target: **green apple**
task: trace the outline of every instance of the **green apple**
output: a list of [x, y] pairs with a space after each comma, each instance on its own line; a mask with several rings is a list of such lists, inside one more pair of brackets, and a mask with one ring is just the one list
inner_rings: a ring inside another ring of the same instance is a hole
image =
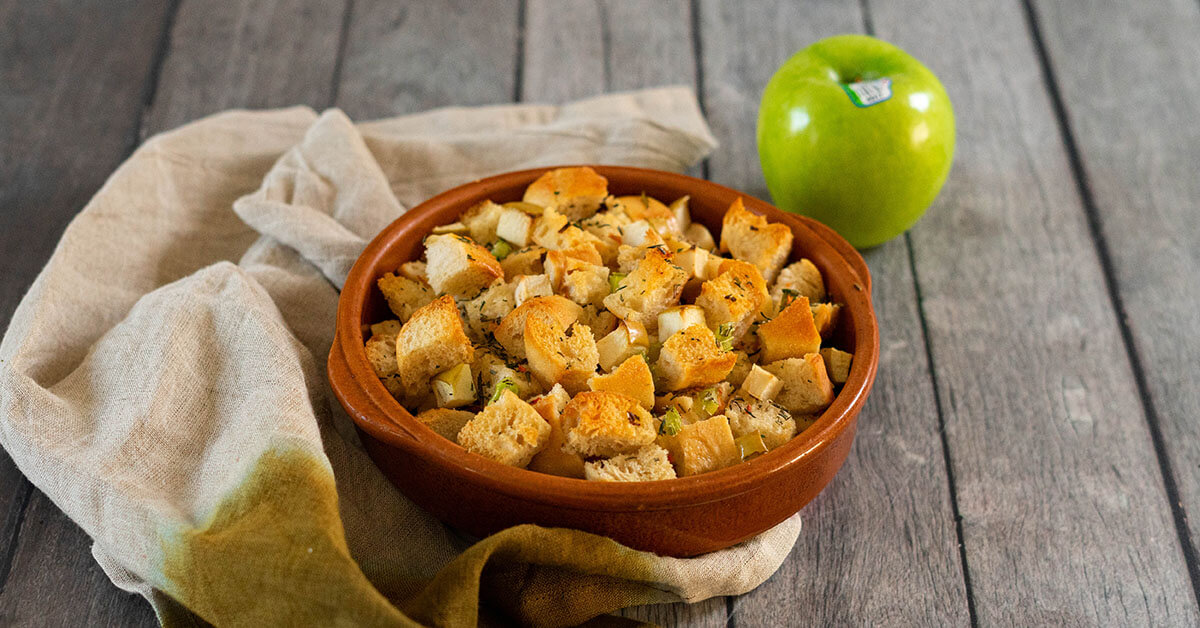
[[864, 35], [840, 35], [821, 40], [793, 55], [773, 76], [762, 95], [757, 131], [758, 150], [767, 185], [778, 208], [809, 216], [831, 226], [857, 248], [873, 247], [905, 231], [917, 221], [936, 197], [950, 170], [955, 144], [955, 125], [952, 105], [940, 81], [921, 63], [895, 45]]

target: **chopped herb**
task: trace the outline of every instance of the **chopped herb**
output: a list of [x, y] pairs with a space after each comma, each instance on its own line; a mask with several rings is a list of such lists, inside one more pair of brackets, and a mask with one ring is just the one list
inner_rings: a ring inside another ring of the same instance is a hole
[[733, 330], [733, 322], [728, 322], [718, 326], [715, 336], [717, 344], [723, 351], [731, 351], [733, 346], [733, 340], [732, 336]]
[[633, 411], [627, 411], [627, 417], [628, 421], [631, 425], [638, 426], [640, 425], [640, 419]]
[[658, 433], [670, 436], [674, 436], [678, 434], [682, 427], [682, 423], [681, 418], [678, 412], [675, 408], [670, 408], [664, 415], [659, 427]]
[[783, 288], [780, 306], [781, 310], [785, 308], [799, 295], [799, 291], [791, 288]]

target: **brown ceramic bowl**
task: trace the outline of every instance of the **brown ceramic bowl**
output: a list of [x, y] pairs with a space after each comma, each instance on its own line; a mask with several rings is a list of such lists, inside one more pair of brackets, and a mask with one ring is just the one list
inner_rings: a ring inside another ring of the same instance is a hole
[[870, 279], [864, 261], [849, 244], [825, 226], [714, 183], [677, 174], [636, 168], [593, 166], [609, 180], [610, 191], [617, 195], [645, 193], [667, 201], [690, 194], [692, 219], [706, 225], [718, 239], [723, 214], [735, 198], [742, 196], [748, 209], [790, 227], [795, 235], [792, 259], [809, 258], [822, 270], [832, 299], [845, 304], [834, 344], [855, 354], [848, 382], [816, 423], [784, 445], [760, 457], [716, 472], [671, 480], [640, 483], [601, 483], [542, 474], [500, 464], [470, 453], [422, 425], [390, 395], [372, 371], [364, 352], [364, 325], [391, 317], [375, 285], [376, 278], [422, 255], [422, 239], [435, 226], [453, 222], [468, 208], [485, 198], [500, 202], [520, 200], [527, 185], [549, 168], [508, 173], [456, 187], [413, 208], [379, 234], [362, 253], [347, 278], [339, 301], [335, 341], [327, 364], [333, 391], [360, 429], [367, 452], [384, 473], [405, 495], [446, 523], [480, 537], [522, 523], [573, 528], [608, 536], [630, 547], [672, 556], [691, 556], [724, 548], [763, 532], [800, 510], [832, 480], [851, 448], [857, 416], [871, 389], [878, 361], [878, 331], [870, 296]]

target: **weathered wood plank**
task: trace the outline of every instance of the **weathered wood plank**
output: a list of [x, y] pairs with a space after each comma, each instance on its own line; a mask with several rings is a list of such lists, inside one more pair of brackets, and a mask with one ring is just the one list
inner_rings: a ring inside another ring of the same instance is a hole
[[47, 499], [39, 493], [38, 498], [30, 502], [21, 531], [21, 541], [14, 558], [11, 576], [0, 599], [0, 624], [23, 626], [151, 626], [157, 623], [153, 610], [140, 596], [115, 589], [90, 552], [91, 541]]
[[[855, 448], [836, 480], [804, 512], [804, 528], [792, 553], [774, 577], [756, 590], [734, 601], [731, 619], [735, 625], [844, 625], [866, 621], [894, 625], [965, 625], [969, 619], [934, 392], [929, 371], [906, 242], [900, 238], [868, 253], [881, 336], [881, 359], [874, 391], [861, 415]], [[775, 69], [797, 50], [824, 36], [863, 30], [863, 17], [857, 1], [800, 6], [785, 2], [742, 4], [710, 2], [703, 4], [701, 40], [704, 51], [705, 97], [709, 119], [722, 146], [709, 160], [713, 180], [768, 198], [758, 163], [755, 134], [759, 96]]]
[[468, 0], [446, 2], [431, 0], [397, 3], [380, 0], [355, 1], [348, 30], [336, 103], [355, 119], [361, 120], [415, 112], [439, 106], [509, 102], [513, 98], [516, 72], [518, 1], [514, 0], [481, 3]]
[[[1161, 444], [1167, 453], [1166, 468], [1177, 486], [1188, 541], [1194, 589], [1199, 571], [1193, 549], [1200, 541], [1200, 425], [1195, 419], [1200, 399], [1200, 306], [1200, 223], [1195, 214], [1200, 193], [1200, 129], [1194, 121], [1200, 91], [1200, 5], [1191, 0], [1160, 0], [1129, 5], [1093, 2], [1067, 13], [1058, 3], [1034, 2], [1040, 29], [1074, 139], [1089, 198], [1105, 247], [1121, 308], [1151, 401], [1152, 418], [1161, 430]], [[1078, 14], [1089, 15], [1089, 25], [1079, 23]]]
[[288, 0], [263, 3], [244, 0], [236, 2], [183, 2], [178, 11], [157, 88], [144, 122], [144, 135], [168, 129], [208, 114], [229, 108], [264, 108], [306, 104], [319, 109], [329, 104], [347, 1]]
[[955, 102], [959, 127], [956, 166], [938, 202], [912, 232], [915, 267], [956, 484], [970, 579], [978, 622], [985, 625], [1190, 625], [1200, 622], [1138, 393], [1021, 5], [978, 1], [930, 4], [871, 3], [877, 34], [909, 50], [941, 76]]
[[[0, 102], [0, 200], [0, 272], [0, 327], [6, 328], [17, 303], [50, 254], [64, 227], [123, 158], [135, 140], [142, 99], [142, 87], [148, 79], [165, 22], [166, 8], [155, 2], [26, 3], [0, 1]], [[36, 506], [46, 499], [29, 485], [5, 454], [0, 456], [0, 622], [8, 624], [15, 604], [55, 605], [76, 613], [86, 601], [70, 595], [57, 599], [43, 595], [25, 596], [20, 588], [42, 582], [41, 574], [28, 574], [18, 546], [27, 544], [23, 533], [39, 529], [43, 517], [24, 514], [43, 512]], [[97, 617], [144, 612], [146, 604], [124, 596], [95, 601], [93, 609]], [[82, 542], [84, 559], [91, 561], [84, 536], [74, 527], [72, 540]], [[59, 512], [56, 519], [73, 527]]]

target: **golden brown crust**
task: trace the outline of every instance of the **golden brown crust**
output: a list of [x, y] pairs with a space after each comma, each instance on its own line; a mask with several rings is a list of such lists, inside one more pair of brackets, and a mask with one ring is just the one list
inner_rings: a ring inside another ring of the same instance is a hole
[[800, 358], [820, 350], [821, 336], [815, 324], [807, 297], [798, 297], [773, 319], [759, 326], [757, 332], [762, 348], [760, 360], [766, 364], [789, 358]]
[[443, 295], [448, 294], [458, 298], [472, 298], [498, 278], [504, 278], [504, 270], [490, 251], [469, 238], [452, 234], [429, 236], [425, 241], [427, 262], [426, 269], [429, 283], [436, 294]]
[[731, 371], [737, 360], [736, 353], [723, 350], [717, 345], [714, 334], [708, 327], [701, 325], [693, 325], [673, 334], [663, 345], [656, 364], [663, 379], [663, 386], [665, 390], [675, 391], [690, 387], [707, 386], [721, 382]]
[[646, 255], [631, 273], [619, 282], [617, 290], [604, 299], [603, 304], [617, 316], [625, 320], [632, 320], [645, 326], [648, 331], [656, 331], [658, 314], [676, 303], [687, 280], [687, 273], [671, 262], [671, 254], [663, 248], [649, 248]]
[[607, 194], [607, 179], [588, 167], [557, 168], [544, 173], [526, 189], [523, 200], [564, 214], [571, 220], [578, 220], [592, 216], [600, 207]]
[[486, 407], [465, 425], [458, 433], [458, 443], [471, 452], [510, 466], [525, 467], [549, 440], [551, 428], [547, 422], [534, 408], [510, 391], [505, 391], [500, 399]]
[[397, 337], [396, 348], [399, 375], [405, 387], [411, 389], [426, 388], [431, 377], [458, 364], [472, 362], [474, 351], [473, 346], [466, 334], [461, 317], [453, 299], [449, 296], [443, 296], [418, 309], [402, 327]]
[[727, 417], [721, 415], [684, 426], [676, 437], [676, 444], [673, 453], [680, 476], [690, 476], [717, 470], [740, 462], [740, 456]]
[[521, 275], [536, 275], [544, 273], [544, 257], [547, 251], [541, 246], [530, 246], [512, 253], [499, 262], [504, 272], [504, 277], [510, 281]]
[[586, 389], [588, 380], [596, 371], [599, 359], [595, 341], [590, 328], [580, 323], [567, 327], [536, 317], [528, 317], [526, 322], [523, 338], [526, 356], [534, 376], [547, 388], [559, 383], [572, 394]]
[[583, 312], [580, 306], [561, 296], [554, 295], [529, 299], [513, 310], [500, 321], [494, 332], [495, 337], [508, 354], [516, 358], [525, 358], [524, 336], [526, 321], [531, 317], [536, 317], [564, 328], [579, 319]]
[[704, 309], [708, 325], [714, 329], [719, 329], [722, 325], [731, 324], [730, 336], [735, 342], [741, 339], [750, 328], [756, 317], [769, 302], [769, 296], [766, 290], [766, 284], [757, 268], [751, 264], [727, 259], [721, 263], [719, 273], [716, 277], [703, 283], [694, 303]]
[[791, 358], [767, 364], [763, 368], [783, 380], [783, 388], [774, 400], [794, 415], [812, 415], [823, 411], [834, 399], [833, 387], [822, 357], [817, 353], [812, 353], [800, 358]]
[[604, 391], [617, 392], [635, 398], [647, 409], [653, 409], [655, 401], [653, 376], [643, 356], [635, 355], [628, 358], [608, 375], [593, 375], [588, 382], [589, 388], [594, 391]]
[[768, 223], [765, 217], [753, 213], [745, 209], [742, 199], [738, 197], [723, 217], [720, 247], [722, 251], [729, 251], [735, 258], [753, 263], [761, 272], [765, 280], [769, 283], [775, 279], [790, 254], [793, 240], [793, 234], [788, 226], [777, 223]]
[[656, 432], [653, 417], [636, 399], [617, 393], [604, 391], [580, 392], [567, 405], [562, 414], [562, 422], [568, 449], [585, 456], [603, 456], [608, 457], [632, 452], [655, 441]]
[[401, 323], [407, 321], [415, 310], [427, 304], [433, 300], [434, 294], [430, 287], [419, 281], [390, 273], [388, 273], [377, 280], [377, 285], [391, 310], [398, 318]]

